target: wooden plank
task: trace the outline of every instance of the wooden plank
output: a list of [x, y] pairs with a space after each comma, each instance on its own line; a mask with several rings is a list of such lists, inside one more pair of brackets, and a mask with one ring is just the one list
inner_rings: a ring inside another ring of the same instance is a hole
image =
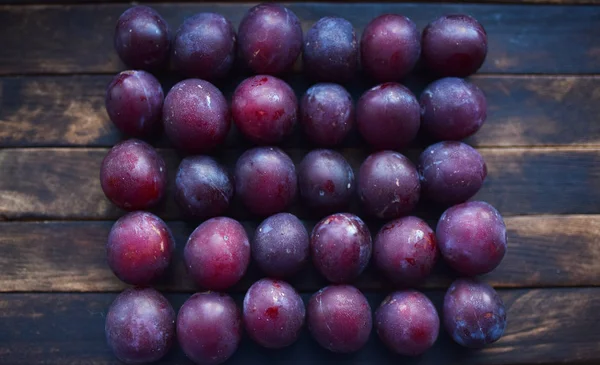
[[[542, 214], [589, 214], [600, 213], [600, 153], [599, 149], [579, 148], [533, 148], [529, 149], [509, 148], [479, 150], [488, 164], [488, 176], [482, 189], [474, 198], [491, 202], [503, 215]], [[92, 219], [99, 220], [114, 219], [123, 213], [110, 204], [101, 191], [99, 181], [99, 168], [107, 149], [93, 149], [10, 149], [0, 150], [0, 167], [3, 172], [0, 176], [0, 218], [7, 220], [24, 219]], [[153, 210], [167, 220], [182, 219], [173, 199], [174, 177], [179, 160], [173, 150], [160, 150], [166, 160], [170, 178], [165, 204]], [[368, 151], [353, 149], [340, 150], [357, 172], [358, 167], [367, 155]], [[242, 150], [224, 150], [216, 157], [227, 166], [232, 167]], [[241, 220], [252, 218], [236, 200], [227, 214]], [[434, 219], [442, 210], [422, 204], [415, 213]], [[317, 218], [298, 203], [289, 210], [302, 218]], [[295, 162], [299, 162], [307, 150], [292, 149], [286, 150]], [[359, 213], [358, 203], [355, 199], [348, 211]], [[414, 160], [418, 155], [418, 151], [408, 150], [407, 155]]]
[[[481, 71], [490, 73], [598, 73], [600, 69], [600, 40], [595, 35], [600, 33], [600, 8], [591, 6], [515, 5], [481, 4], [419, 4], [363, 3], [357, 4], [295, 3], [289, 5], [302, 21], [303, 28], [307, 29], [322, 16], [335, 15], [349, 19], [359, 31], [374, 17], [383, 13], [402, 13], [412, 18], [421, 30], [431, 20], [443, 14], [461, 12], [472, 14], [485, 26], [489, 35], [489, 56]], [[75, 6], [29, 6], [25, 7], [5, 6], [0, 7], [0, 22], [3, 26], [3, 31], [0, 35], [0, 45], [4, 51], [0, 54], [0, 74], [55, 73], [114, 73], [123, 68], [112, 48], [113, 29], [117, 18], [129, 5], [125, 4], [99, 4]], [[155, 7], [175, 29], [188, 16], [201, 11], [212, 11], [222, 13], [237, 25], [250, 4], [206, 4], [156, 4]]]
[[[595, 122], [600, 112], [600, 77], [562, 76], [548, 76], [528, 77], [476, 75], [470, 79], [485, 92], [488, 102], [488, 119], [481, 130], [466, 142], [479, 146], [600, 145], [600, 124]], [[109, 120], [104, 107], [104, 91], [112, 76], [34, 76], [0, 78], [0, 88], [3, 94], [0, 112], [0, 147], [59, 146], [112, 146], [123, 137]], [[298, 127], [295, 134], [283, 143], [288, 149], [310, 145]], [[300, 96], [308, 87], [307, 80], [299, 74], [286, 78]], [[240, 134], [233, 128], [226, 143], [226, 147], [236, 147], [248, 145]], [[349, 89], [356, 101], [366, 88], [361, 81], [351, 84]], [[344, 147], [355, 147], [364, 145], [355, 129], [346, 142]], [[228, 81], [219, 85], [228, 97], [232, 94], [238, 80]], [[418, 96], [422, 85], [415, 82], [411, 87]], [[156, 143], [163, 147], [171, 146], [164, 137]], [[173, 80], [164, 80], [166, 91]]]
[[[62, 292], [67, 291], [89, 292], [123, 290], [126, 286], [115, 277], [106, 264], [105, 251], [106, 238], [113, 222], [0, 222], [0, 267], [5, 268], [0, 272], [1, 292], [53, 291]], [[526, 216], [506, 218], [509, 246], [506, 257], [498, 268], [484, 277], [486, 281], [497, 287], [596, 286], [600, 286], [600, 244], [600, 215], [575, 215], [571, 216]], [[198, 289], [189, 278], [183, 263], [183, 249], [189, 235], [196, 226], [182, 222], [168, 222], [178, 245], [169, 273], [158, 285], [164, 291], [194, 291]], [[310, 265], [290, 281], [299, 291], [316, 291], [327, 283]], [[390, 286], [373, 268], [369, 268], [355, 283], [361, 290], [391, 290]], [[453, 276], [452, 272], [440, 262], [434, 273], [421, 287], [431, 289], [447, 288]], [[243, 280], [231, 290], [237, 292], [245, 291], [249, 286], [263, 275], [256, 267], [252, 266]], [[251, 238], [257, 222], [244, 222]], [[377, 225], [372, 225], [372, 234], [377, 233]], [[314, 222], [307, 222], [307, 229], [311, 230]]]
[[[349, 355], [336, 355], [318, 346], [304, 329], [299, 340], [293, 346], [279, 351], [267, 350], [259, 347], [246, 337], [228, 364], [268, 363], [273, 364], [328, 364], [332, 363], [351, 364], [457, 364], [465, 365], [476, 364], [545, 364], [561, 362], [585, 362], [591, 364], [600, 362], [600, 332], [596, 329], [600, 321], [600, 289], [596, 288], [566, 289], [500, 290], [500, 294], [507, 307], [508, 325], [504, 337], [494, 344], [482, 350], [474, 351], [461, 348], [452, 342], [442, 329], [434, 347], [418, 358], [410, 359], [394, 355], [387, 351], [373, 331], [366, 346], [359, 352]], [[117, 364], [106, 345], [104, 335], [104, 323], [107, 310], [116, 294], [1, 294], [0, 299], [0, 317], [4, 327], [0, 334], [0, 363], [13, 365], [34, 363], [43, 358], [45, 364]], [[191, 364], [178, 347], [159, 363], [164, 364]], [[189, 295], [172, 294], [167, 296], [177, 310]], [[383, 298], [384, 294], [365, 293], [372, 307], [376, 308]], [[441, 306], [442, 292], [427, 293], [439, 310]], [[240, 303], [242, 298], [241, 293], [234, 298]], [[310, 295], [304, 294], [303, 299], [307, 300]]]

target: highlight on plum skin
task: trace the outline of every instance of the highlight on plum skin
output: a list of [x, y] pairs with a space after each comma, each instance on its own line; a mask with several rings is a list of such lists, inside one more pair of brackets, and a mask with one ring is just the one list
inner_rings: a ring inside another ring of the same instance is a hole
[[469, 276], [481, 275], [490, 272], [498, 266], [504, 257], [507, 247], [506, 227], [502, 217], [498, 211], [488, 203], [480, 201], [473, 201], [453, 206], [442, 214], [437, 226], [436, 233], [441, 253], [445, 261], [455, 270], [461, 274]]
[[127, 210], [142, 210], [150, 208], [158, 204], [165, 194], [167, 182], [167, 174], [165, 162], [152, 146], [142, 141], [135, 139], [130, 139], [117, 144], [107, 153], [102, 162], [100, 172], [100, 180], [102, 189], [107, 198], [118, 207]]
[[366, 224], [357, 216], [347, 213], [338, 213], [326, 217], [317, 223], [313, 229], [310, 243], [312, 260], [317, 270], [330, 282], [337, 284], [350, 282], [359, 276], [367, 266], [371, 257], [372, 247], [372, 239]]
[[278, 213], [267, 218], [259, 224], [256, 230], [251, 244], [252, 256], [253, 260], [261, 270], [269, 276], [277, 278], [283, 278], [288, 277], [296, 273], [305, 265], [308, 260], [309, 252], [309, 236], [307, 230], [299, 219], [295, 216], [289, 213]]
[[248, 289], [243, 302], [243, 318], [245, 329], [251, 339], [263, 347], [274, 349], [284, 348], [292, 344], [298, 339], [305, 320], [305, 309], [304, 304], [300, 296], [292, 286], [286, 282], [265, 278], [256, 282]]
[[184, 261], [189, 274], [196, 283], [207, 290], [225, 290], [237, 283], [245, 274], [250, 261], [251, 250], [248, 238], [242, 225], [235, 220], [225, 217], [216, 217], [205, 221], [196, 228], [190, 236], [184, 249]]
[[392, 292], [383, 302], [375, 313], [375, 325], [377, 333], [382, 342], [391, 350], [399, 354], [407, 356], [419, 356], [433, 346], [438, 337], [440, 324], [439, 316], [432, 302], [423, 294], [414, 290]]
[[420, 125], [420, 107], [416, 98], [409, 89], [402, 85], [397, 83], [388, 82], [374, 87], [368, 90], [359, 98], [356, 108], [356, 120], [359, 131], [368, 144], [377, 149], [401, 149], [407, 146], [417, 135]]
[[134, 6], [123, 13], [119, 18], [116, 25], [114, 37], [114, 46], [116, 51], [123, 62], [130, 68], [151, 71], [157, 70], [163, 68], [166, 64], [168, 60], [170, 48], [170, 37], [169, 26], [162, 16], [152, 8], [145, 6]]
[[316, 22], [309, 30], [305, 36], [302, 53], [304, 70], [308, 77], [318, 81], [323, 81], [343, 83], [352, 79], [358, 67], [358, 44], [353, 26], [350, 22], [345, 19], [338, 17], [323, 17]]
[[232, 179], [226, 169], [211, 157], [205, 156], [191, 156], [183, 159], [180, 164], [177, 172], [175, 184], [175, 199], [181, 209], [187, 216], [199, 219], [209, 218], [221, 215], [227, 210], [234, 194], [234, 187]]
[[229, 108], [226, 100], [220, 90], [207, 81], [196, 79], [188, 79], [177, 83], [168, 93], [165, 99], [163, 110], [163, 121], [166, 134], [175, 147], [187, 153], [196, 154], [209, 151], [223, 143], [229, 131], [231, 125]]
[[265, 75], [258, 75], [242, 81], [235, 90], [232, 99], [232, 114], [234, 122], [243, 135], [252, 142], [259, 144], [275, 144], [280, 142], [290, 135], [298, 118], [298, 103], [295, 93], [287, 83], [276, 77]]
[[382, 227], [375, 238], [373, 248], [374, 252], [373, 256], [375, 266], [392, 282], [401, 286], [411, 286], [423, 282], [431, 273], [439, 255], [436, 240], [435, 234], [426, 222], [414, 216], [410, 216], [390, 221]]
[[247, 66], [256, 74], [278, 75], [290, 71], [299, 55], [302, 47], [303, 35], [300, 20], [290, 9], [277, 4], [264, 3], [250, 8], [242, 19], [238, 29], [238, 36], [239, 54]]
[[126, 214], [114, 223], [109, 234], [106, 249], [108, 265], [118, 278], [124, 282], [133, 285], [147, 285], [153, 283], [165, 273], [170, 263], [175, 246], [175, 242], [170, 230], [163, 220], [151, 213], [139, 211]]
[[323, 215], [343, 210], [348, 207], [351, 198], [355, 190], [354, 172], [352, 168], [343, 156], [339, 153], [332, 150], [318, 149], [309, 152], [303, 159], [299, 165], [298, 170], [299, 189], [302, 200], [316, 212]]
[[148, 72], [131, 70], [120, 72], [108, 85], [105, 97], [105, 106], [110, 119], [120, 131], [127, 135], [134, 137], [141, 138], [151, 137], [162, 129], [162, 111], [164, 99], [163, 90], [158, 80]]
[[179, 344], [186, 356], [196, 364], [217, 365], [225, 362], [234, 354], [240, 344], [243, 330], [242, 319], [240, 311], [233, 299], [227, 294], [215, 292], [203, 292], [194, 294], [182, 305], [177, 317], [177, 337]]
[[301, 100], [300, 109], [300, 121], [306, 135], [311, 142], [324, 147], [332, 147], [341, 144], [352, 128], [354, 124], [355, 114], [355, 110], [352, 98], [346, 89], [340, 85], [331, 83], [319, 83], [310, 87], [306, 92]]
[[414, 22], [405, 16], [393, 14], [386, 14], [373, 19], [364, 29], [361, 40], [361, 64], [366, 73], [378, 82], [397, 81], [403, 78], [415, 67], [421, 52], [421, 43], [420, 34]]
[[472, 135], [480, 129], [487, 117], [487, 102], [484, 93], [475, 85], [463, 79], [452, 77], [448, 77], [433, 82], [427, 86], [420, 96], [421, 114], [421, 125], [428, 135], [437, 140], [460, 140]]
[[444, 298], [443, 311], [443, 318], [445, 329], [455, 342], [469, 348], [481, 348], [500, 339], [505, 332], [507, 318], [506, 311], [503, 301], [495, 290], [487, 284], [474, 279], [459, 279], [451, 284]]
[[228, 74], [234, 62], [236, 47], [236, 32], [230, 21], [220, 14], [212, 13], [200, 13], [186, 19], [177, 31], [173, 43], [172, 61], [175, 68], [187, 77], [193, 77], [210, 80], [224, 77]]
[[357, 182], [357, 191], [366, 213], [377, 218], [392, 219], [408, 214], [414, 209], [419, 199], [421, 189], [417, 170], [413, 163], [402, 154], [392, 151], [380, 151], [369, 156], [362, 164], [359, 171]]
[[289, 207], [296, 197], [297, 193], [297, 177], [294, 164], [290, 157], [277, 147], [258, 147], [246, 151], [237, 160], [235, 168], [235, 190], [244, 205], [251, 213], [261, 216], [267, 216], [284, 211]]
[[128, 364], [139, 364], [157, 361], [168, 353], [175, 339], [175, 312], [171, 305], [164, 296], [154, 289], [150, 288], [128, 288], [118, 295], [111, 305], [106, 316], [105, 329], [106, 339], [109, 347], [116, 357], [121, 361]]
[[348, 285], [331, 285], [320, 290], [310, 298], [307, 308], [307, 318], [308, 328], [313, 338], [323, 347], [335, 353], [350, 353], [360, 350], [368, 341], [372, 328], [372, 319], [371, 308], [364, 295], [355, 287]]
[[422, 59], [429, 70], [442, 77], [448, 76], [465, 77], [475, 73], [482, 65], [487, 54], [487, 35], [485, 30], [479, 22], [471, 16], [463, 14], [449, 14], [441, 17], [429, 23], [423, 31], [421, 43], [422, 47]]
[[461, 203], [472, 197], [480, 190], [487, 175], [487, 168], [484, 160], [477, 150], [462, 142], [451, 141], [441, 142], [430, 146], [420, 155], [418, 167], [421, 183], [422, 195], [428, 199], [435, 202], [449, 205]]

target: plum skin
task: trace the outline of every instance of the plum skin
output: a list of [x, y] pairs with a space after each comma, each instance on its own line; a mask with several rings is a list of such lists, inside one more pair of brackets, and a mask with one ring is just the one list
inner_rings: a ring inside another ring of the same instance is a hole
[[373, 326], [371, 308], [364, 295], [355, 287], [348, 285], [331, 285], [320, 290], [310, 298], [307, 308], [307, 318], [308, 328], [313, 338], [323, 347], [335, 353], [349, 353], [357, 351], [365, 345], [369, 338]]
[[108, 114], [111, 120], [120, 131], [132, 137], [143, 138], [153, 136], [162, 129], [162, 111], [164, 99], [164, 95], [162, 87], [158, 80], [148, 72], [131, 70], [121, 72], [113, 78], [107, 88], [105, 98], [105, 106]]
[[423, 294], [414, 290], [392, 292], [383, 302], [375, 313], [375, 325], [378, 336], [387, 347], [398, 354], [409, 356], [417, 356], [422, 354], [434, 344], [439, 334], [440, 320], [433, 303]]
[[226, 169], [211, 157], [205, 156], [191, 156], [183, 159], [180, 164], [177, 172], [175, 184], [175, 199], [179, 206], [187, 216], [201, 219], [214, 217], [223, 214], [228, 208], [234, 194], [234, 187], [232, 179]]
[[278, 349], [286, 347], [292, 344], [298, 339], [305, 320], [305, 308], [301, 297], [291, 285], [286, 282], [265, 278], [256, 282], [248, 289], [243, 302], [243, 319], [246, 331], [251, 338], [260, 345], [267, 348]]
[[130, 139], [119, 143], [112, 147], [102, 161], [100, 172], [100, 181], [103, 192], [112, 203], [125, 210], [143, 210], [153, 207], [161, 201], [166, 191], [167, 179], [166, 165], [163, 159], [149, 144], [137, 139]]
[[111, 305], [106, 316], [105, 329], [106, 339], [109, 347], [120, 361], [130, 364], [139, 364], [157, 361], [167, 354], [175, 341], [175, 311], [165, 297], [157, 291], [151, 288], [128, 288], [118, 295]]
[[175, 68], [188, 77], [194, 77], [204, 79], [216, 79], [226, 76], [234, 63], [236, 46], [236, 35], [232, 23], [221, 15], [214, 13], [200, 13], [186, 19], [177, 31], [173, 44], [172, 60]]
[[239, 54], [249, 68], [257, 74], [265, 74], [276, 75], [284, 73], [290, 70], [301, 52], [303, 35], [300, 20], [290, 9], [277, 4], [260, 4], [250, 8], [241, 21], [238, 30]]
[[187, 79], [176, 84], [167, 94], [163, 107], [163, 117], [165, 133], [177, 149], [189, 154], [195, 154], [207, 152], [222, 144], [227, 136], [231, 125], [229, 108], [226, 100], [221, 91], [208, 81], [197, 79]]
[[503, 301], [495, 290], [487, 284], [474, 279], [459, 279], [451, 284], [444, 298], [443, 311], [444, 327], [454, 341], [463, 346], [470, 348], [481, 348], [500, 339], [506, 327], [506, 311]]
[[267, 216], [283, 211], [288, 208], [295, 198], [297, 193], [297, 177], [294, 164], [288, 155], [278, 148], [274, 147], [258, 147], [246, 151], [237, 160], [235, 168], [235, 190], [240, 199], [249, 211], [256, 215]]
[[170, 230], [163, 220], [151, 213], [138, 211], [127, 214], [115, 222], [109, 234], [106, 249], [108, 265], [118, 278], [124, 282], [133, 285], [147, 285], [153, 283], [165, 273], [170, 263], [175, 246], [175, 241]]
[[182, 306], [177, 317], [177, 335], [179, 343], [183, 351], [189, 359], [198, 364], [214, 365], [223, 363], [233, 355], [240, 344], [243, 330], [241, 314], [233, 299], [228, 294], [213, 292], [194, 293]]
[[487, 118], [487, 103], [485, 95], [477, 86], [463, 79], [452, 77], [448, 77], [433, 82], [427, 86], [421, 95], [419, 100], [421, 107], [421, 125], [428, 135], [437, 140], [459, 140], [469, 137], [479, 130]]
[[251, 244], [252, 257], [259, 268], [268, 275], [272, 277], [281, 278], [290, 276], [296, 273], [306, 264], [309, 254], [309, 236], [307, 230], [299, 219], [295, 216], [289, 213], [278, 213], [265, 219], [257, 228]]
[[474, 276], [488, 273], [497, 267], [504, 257], [507, 246], [506, 226], [499, 212], [488, 203], [480, 201], [472, 201], [453, 206], [445, 211], [438, 222], [436, 233], [441, 253], [445, 261], [455, 270], [463, 275]]
[[373, 256], [375, 265], [388, 279], [401, 286], [411, 286], [420, 283], [427, 278], [433, 269], [438, 257], [438, 251], [435, 234], [426, 222], [416, 217], [410, 216], [391, 221], [384, 225], [375, 237], [373, 248], [374, 252]]
[[481, 188], [487, 175], [487, 165], [477, 150], [462, 142], [446, 141], [429, 146], [419, 157], [418, 168], [423, 196], [437, 203], [449, 205], [461, 203], [474, 196]]
[[244, 228], [239, 222], [227, 217], [216, 217], [208, 220], [199, 225], [191, 234], [184, 249], [184, 259], [188, 272], [197, 284], [209, 290], [224, 290], [234, 285], [242, 278], [246, 271], [250, 260], [250, 244]]
[[310, 243], [313, 262], [318, 271], [329, 281], [337, 284], [349, 282], [359, 276], [367, 266], [371, 257], [372, 247], [372, 239], [366, 224], [357, 216], [347, 213], [337, 213], [326, 217], [317, 223], [313, 229]]

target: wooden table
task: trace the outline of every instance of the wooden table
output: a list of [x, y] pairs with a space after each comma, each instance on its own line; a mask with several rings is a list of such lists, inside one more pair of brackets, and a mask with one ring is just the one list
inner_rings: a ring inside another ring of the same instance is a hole
[[[305, 332], [296, 345], [282, 351], [262, 350], [246, 339], [230, 363], [348, 363], [467, 364], [600, 363], [600, 137], [600, 8], [577, 0], [556, 1], [559, 5], [529, 4], [513, 0], [514, 4], [391, 4], [297, 3], [290, 5], [307, 28], [323, 15], [344, 16], [360, 30], [372, 17], [385, 12], [405, 13], [422, 29], [433, 18], [449, 12], [467, 12], [479, 19], [489, 33], [489, 55], [480, 73], [470, 78], [486, 92], [490, 111], [486, 125], [469, 142], [480, 150], [488, 165], [489, 175], [477, 199], [489, 201], [504, 214], [509, 232], [509, 251], [499, 268], [483, 278], [498, 289], [508, 308], [508, 327], [501, 341], [479, 352], [460, 349], [442, 332], [436, 346], [421, 358], [410, 360], [390, 354], [374, 336], [360, 353], [345, 356], [333, 355], [318, 347]], [[115, 73], [124, 68], [112, 48], [113, 24], [128, 4], [87, 0], [61, 6], [56, 0], [32, 0], [10, 5], [8, 0], [0, 2], [0, 34], [0, 266], [0, 364], [116, 364], [104, 341], [104, 317], [110, 302], [126, 286], [113, 276], [105, 262], [104, 244], [113, 220], [123, 214], [104, 198], [98, 179], [100, 162], [108, 148], [122, 138], [108, 119], [103, 105], [104, 88]], [[186, 238], [198, 222], [183, 222], [170, 193], [166, 204], [156, 212], [168, 221], [177, 239], [178, 253], [169, 276], [160, 285], [176, 308], [196, 289], [185, 274], [181, 254]], [[154, 4], [175, 29], [185, 17], [207, 9], [220, 12], [237, 24], [249, 4], [224, 5], [181, 3], [172, 5]], [[371, 268], [356, 282], [376, 307], [389, 289]], [[443, 265], [423, 288], [438, 306], [452, 275]], [[306, 297], [326, 283], [310, 268], [292, 282]], [[230, 165], [246, 146], [235, 130], [218, 156]], [[356, 168], [368, 152], [355, 134], [342, 151]], [[297, 162], [309, 147], [299, 132], [283, 146]], [[172, 182], [179, 158], [164, 139], [156, 143], [168, 162]], [[232, 291], [237, 300], [260, 274], [254, 268]], [[229, 214], [245, 222], [250, 230], [257, 223], [236, 205]], [[178, 348], [163, 363], [189, 364]], [[298, 74], [288, 78], [299, 93], [308, 87]], [[348, 87], [356, 98], [368, 85], [361, 79]], [[219, 84], [229, 97], [240, 77]], [[315, 218], [300, 206], [291, 210], [309, 222]], [[435, 222], [435, 213], [423, 206], [417, 212]], [[405, 153], [414, 157], [419, 151], [413, 148]], [[407, 81], [417, 91], [423, 85]]]

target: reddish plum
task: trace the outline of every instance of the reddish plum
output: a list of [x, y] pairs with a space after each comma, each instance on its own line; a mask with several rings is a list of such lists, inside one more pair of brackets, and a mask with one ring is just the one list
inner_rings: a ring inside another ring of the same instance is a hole
[[157, 291], [151, 288], [130, 288], [119, 294], [111, 305], [106, 316], [105, 330], [108, 346], [119, 360], [128, 364], [139, 364], [157, 361], [166, 355], [172, 346], [175, 339], [175, 312], [166, 298]]
[[131, 68], [147, 70], [151, 71], [163, 68], [167, 64], [170, 47], [170, 37], [168, 23], [153, 9], [146, 6], [134, 6], [123, 13], [119, 18], [115, 29], [114, 40], [114, 46], [116, 51], [123, 62]]
[[242, 319], [238, 308], [232, 298], [226, 294], [214, 292], [195, 293], [182, 305], [177, 318], [177, 336], [179, 344], [187, 357], [197, 364], [214, 365], [224, 363], [235, 353], [241, 341], [242, 333]]
[[477, 132], [485, 121], [487, 114], [487, 103], [484, 93], [475, 85], [459, 78], [448, 77], [436, 81], [427, 86], [420, 97], [421, 113], [421, 125], [428, 135], [437, 140], [461, 140]]
[[243, 318], [246, 331], [253, 340], [263, 347], [277, 349], [289, 346], [297, 340], [304, 323], [305, 315], [305, 309], [304, 304], [300, 296], [291, 285], [285, 282], [266, 278], [254, 283], [248, 290], [244, 298], [243, 307]]
[[164, 274], [169, 265], [175, 245], [174, 239], [167, 225], [158, 217], [153, 214], [139, 211], [130, 213], [120, 218], [113, 226], [109, 234], [106, 248], [108, 265], [118, 278], [129, 284], [136, 285], [149, 285]]
[[338, 17], [323, 17], [316, 22], [309, 30], [305, 36], [303, 48], [303, 64], [304, 70], [309, 77], [318, 81], [345, 82], [351, 80], [355, 73], [358, 65], [358, 45], [354, 29], [351, 23], [345, 19]]
[[302, 29], [298, 17], [289, 9], [277, 4], [261, 4], [250, 8], [239, 25], [239, 43], [240, 55], [250, 69], [258, 74], [266, 74], [277, 75], [289, 71], [298, 57], [302, 47]]
[[188, 216], [201, 219], [214, 217], [223, 214], [227, 209], [234, 194], [234, 188], [232, 180], [227, 170], [212, 158], [207, 156], [194, 156], [184, 158], [180, 163], [176, 177], [175, 186], [175, 199], [179, 206]]
[[506, 226], [499, 212], [488, 203], [480, 201], [474, 201], [453, 206], [443, 213], [438, 223], [436, 231], [438, 242], [442, 256], [449, 265], [458, 272], [464, 275], [473, 276], [488, 273], [498, 266], [504, 257], [507, 246]]
[[307, 321], [309, 330], [314, 339], [323, 347], [333, 352], [342, 353], [348, 353], [357, 351], [363, 347], [369, 338], [372, 327], [372, 319], [371, 308], [364, 295], [355, 287], [348, 285], [333, 285], [321, 289], [310, 298], [307, 308]]
[[130, 139], [119, 143], [112, 148], [103, 159], [100, 171], [100, 180], [102, 189], [107, 198], [115, 205], [126, 210], [141, 210], [153, 207], [161, 200], [165, 193], [167, 182], [167, 172], [164, 160], [148, 143], [135, 139]]
[[105, 98], [105, 106], [108, 114], [111, 120], [120, 131], [131, 136], [141, 138], [152, 136], [158, 131], [162, 129], [162, 112], [164, 97], [163, 91], [161, 86], [157, 79], [149, 73], [142, 71], [123, 71], [116, 76], [108, 86]]
[[257, 215], [266, 216], [283, 211], [288, 208], [295, 198], [297, 193], [297, 177], [294, 164], [288, 155], [278, 148], [274, 147], [259, 147], [245, 151], [236, 162], [235, 173], [236, 192], [247, 209]]
[[362, 66], [366, 73], [378, 82], [397, 81], [407, 75], [415, 66], [420, 56], [421, 48], [419, 31], [413, 21], [403, 15], [386, 14], [373, 19], [364, 29], [361, 40], [361, 58]]
[[309, 238], [307, 230], [299, 219], [295, 216], [289, 213], [280, 213], [269, 217], [262, 222], [257, 228], [251, 245], [252, 255], [253, 259], [260, 269], [268, 275], [274, 277], [287, 277], [292, 275], [299, 271], [306, 263], [309, 255]]
[[482, 186], [487, 173], [487, 167], [481, 155], [474, 149], [468, 145], [460, 142], [452, 141], [448, 142], [441, 142], [428, 147], [420, 156], [418, 167], [420, 177], [423, 196], [434, 202], [451, 205], [464, 202], [476, 194]]
[[194, 154], [208, 151], [223, 143], [230, 129], [230, 111], [226, 100], [222, 93], [212, 84], [206, 81], [198, 79], [188, 79], [178, 83], [170, 90], [165, 99], [163, 111], [163, 117], [165, 132], [175, 147], [187, 153]]
[[485, 283], [472, 279], [459, 279], [452, 283], [444, 298], [443, 313], [443, 319], [446, 330], [456, 343], [471, 348], [481, 348], [500, 339], [506, 327], [506, 311], [503, 301], [492, 287]]
[[364, 93], [357, 102], [356, 111], [356, 120], [359, 131], [365, 140], [376, 149], [400, 149], [406, 147], [417, 135], [420, 124], [420, 107], [416, 98], [408, 88], [396, 83], [386, 83], [374, 87]]
[[298, 101], [291, 87], [282, 80], [272, 76], [264, 75], [259, 75], [244, 80], [235, 90], [232, 99], [232, 113], [235, 124], [246, 138], [257, 144], [274, 144], [280, 142], [291, 133], [298, 118]]
[[379, 338], [388, 348], [397, 353], [408, 356], [414, 356], [421, 355], [434, 344], [438, 336], [440, 323], [438, 314], [432, 302], [422, 293], [412, 290], [393, 292], [383, 301], [375, 313], [375, 325]]
[[348, 134], [354, 123], [355, 113], [352, 98], [345, 88], [339, 85], [330, 83], [321, 83], [312, 86], [308, 89], [301, 100], [300, 111], [301, 123], [305, 133], [310, 141], [318, 145], [331, 147], [340, 144]]
[[211, 290], [224, 290], [234, 285], [242, 278], [246, 271], [250, 260], [250, 247], [248, 238], [242, 225], [233, 219], [225, 217], [216, 217], [208, 220], [199, 225], [190, 236], [184, 250], [184, 260], [189, 273], [196, 283], [202, 287]]
[[370, 233], [364, 222], [357, 216], [346, 213], [337, 213], [320, 220], [313, 229], [311, 236], [311, 254], [315, 268], [329, 281], [337, 284], [351, 281], [360, 275], [369, 263], [372, 249], [372, 241]]
[[357, 190], [364, 208], [368, 214], [379, 218], [388, 219], [397, 218], [412, 211], [418, 202], [420, 194], [420, 186], [418, 172], [410, 160], [401, 154], [393, 151], [382, 151], [371, 155], [363, 162], [359, 170]]
[[422, 34], [422, 59], [429, 70], [440, 76], [448, 76], [465, 77], [474, 73], [480, 68], [484, 61], [487, 53], [487, 34], [479, 22], [470, 16], [463, 14], [453, 14], [440, 17], [427, 25]]
[[377, 268], [389, 279], [393, 282], [405, 286], [413, 286], [422, 282], [431, 272], [437, 260], [438, 252], [435, 235], [432, 229], [421, 219], [410, 216], [391, 221], [381, 228], [374, 241], [374, 262]]

